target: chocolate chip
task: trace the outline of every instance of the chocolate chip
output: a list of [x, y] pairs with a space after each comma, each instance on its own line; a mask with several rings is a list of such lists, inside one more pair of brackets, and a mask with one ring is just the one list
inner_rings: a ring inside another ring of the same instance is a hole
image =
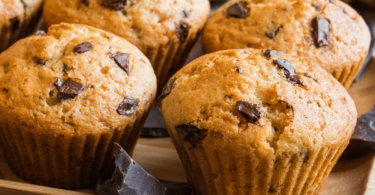
[[8, 88], [4, 88], [1, 90], [7, 93], [9, 90]]
[[270, 39], [274, 39], [272, 38], [276, 37], [277, 33], [279, 32], [282, 27], [283, 29], [283, 26], [281, 26], [275, 29], [270, 29], [264, 34]]
[[282, 60], [278, 59], [274, 60], [273, 59], [273, 63], [279, 67], [279, 68], [283, 69], [285, 75], [295, 75], [297, 72], [294, 68], [291, 62], [288, 61], [283, 59]]
[[189, 18], [190, 14], [191, 14], [189, 10], [184, 10], [183, 13], [183, 18]]
[[268, 50], [264, 50], [262, 51], [263, 55], [267, 57], [268, 58], [270, 58], [274, 56], [282, 56], [284, 55], [280, 53], [273, 50], [266, 49]]
[[229, 17], [240, 18], [242, 19], [246, 17], [247, 13], [247, 8], [246, 10], [242, 2], [237, 2], [235, 3], [227, 9], [227, 16]]
[[174, 83], [176, 80], [176, 78], [174, 78], [170, 80], [168, 84], [164, 87], [162, 93], [159, 97], [158, 99], [162, 100], [163, 99], [168, 96], [175, 87]]
[[20, 20], [17, 16], [15, 17], [14, 17], [10, 19], [9, 18], [10, 25], [10, 29], [11, 31], [15, 31], [19, 28], [20, 24]]
[[89, 7], [89, 0], [81, 0], [82, 3], [88, 7]]
[[256, 123], [261, 117], [261, 113], [262, 115], [261, 109], [257, 106], [259, 105], [249, 103], [245, 101], [240, 101], [236, 102], [236, 107], [237, 109], [243, 116], [247, 118], [250, 123]]
[[75, 46], [73, 50], [76, 53], [83, 53], [87, 52], [91, 50], [93, 46], [92, 43], [85, 41], [87, 42], [84, 42]]
[[294, 85], [299, 84], [304, 86], [304, 85], [300, 77], [301, 76], [295, 75], [287, 75], [287, 78], [290, 83]]
[[181, 23], [177, 25], [175, 30], [175, 34], [178, 39], [180, 42], [181, 43], [187, 42], [186, 41], [189, 34], [190, 26], [185, 23], [182, 21], [179, 22]]
[[65, 81], [61, 87], [59, 89], [57, 97], [58, 101], [61, 102], [66, 100], [75, 98], [78, 95], [84, 90], [84, 86], [77, 82], [76, 82], [69, 78], [69, 79]]
[[33, 58], [34, 62], [36, 62], [38, 65], [43, 66], [46, 64], [46, 60], [38, 58], [39, 57], [34, 56]]
[[63, 84], [60, 78], [57, 78], [55, 82], [54, 81], [54, 85], [55, 85], [57, 89], [61, 89], [60, 88]]
[[240, 68], [240, 66], [236, 65], [238, 66], [235, 66], [237, 72], [241, 74], [244, 72], [244, 69]]
[[36, 36], [39, 36], [46, 35], [46, 34], [43, 30], [39, 30], [33, 34]]
[[135, 111], [138, 105], [138, 101], [130, 97], [125, 97], [123, 101], [120, 104], [117, 110], [117, 112], [121, 115], [132, 115]]
[[123, 53], [119, 52], [117, 53], [112, 55], [112, 57], [115, 61], [118, 66], [124, 70], [127, 74], [128, 76], [129, 74], [129, 54], [127, 53]]
[[116, 11], [118, 11], [122, 10], [125, 6], [127, 2], [127, 0], [104, 0], [102, 5], [105, 7], [112, 9]]
[[328, 46], [329, 44], [329, 35], [330, 23], [325, 19], [318, 16], [312, 20], [313, 34], [315, 41], [316, 46], [319, 47]]
[[179, 125], [175, 128], [177, 132], [180, 136], [182, 141], [183, 140], [189, 142], [194, 147], [192, 148], [196, 148], [197, 145], [202, 143], [202, 140], [209, 135], [205, 129], [199, 129], [198, 127], [191, 125]]

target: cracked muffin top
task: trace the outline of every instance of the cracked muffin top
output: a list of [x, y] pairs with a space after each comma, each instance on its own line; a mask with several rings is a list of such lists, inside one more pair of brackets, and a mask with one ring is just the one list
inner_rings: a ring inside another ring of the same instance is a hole
[[207, 0], [108, 0], [46, 0], [43, 9], [43, 14], [46, 26], [62, 22], [87, 24], [113, 33], [125, 38], [130, 42], [137, 46], [140, 50], [146, 53], [145, 48], [156, 48], [162, 45], [168, 45], [175, 42], [184, 42], [186, 27], [189, 33], [196, 34], [204, 25], [209, 13], [209, 1]]
[[[308, 147], [310, 152], [319, 145], [333, 145], [348, 141], [353, 132], [357, 116], [356, 108], [353, 101], [343, 86], [329, 74], [320, 67], [311, 64], [302, 58], [286, 55], [270, 50], [258, 50], [250, 49], [226, 50], [217, 52], [200, 57], [184, 67], [174, 75], [165, 88], [162, 95], [161, 111], [167, 128], [171, 132], [178, 133], [181, 138], [191, 143], [194, 148], [201, 144], [211, 144], [216, 140], [227, 140], [228, 144], [238, 145], [251, 142], [249, 147], [257, 147], [260, 151], [275, 150], [281, 154], [290, 151], [303, 151]], [[192, 134], [188, 132], [200, 132]]]
[[123, 128], [128, 124], [133, 122], [145, 113], [155, 98], [156, 88], [156, 79], [149, 60], [133, 45], [124, 39], [107, 32], [87, 26], [61, 23], [50, 27], [47, 34], [39, 31], [34, 35], [19, 41], [2, 53], [0, 55], [0, 114], [3, 122], [20, 127], [28, 127], [29, 131], [38, 132], [53, 131], [57, 134], [86, 134], [94, 132], [109, 132], [117, 128]]
[[11, 28], [11, 30], [17, 28], [27, 17], [31, 17], [41, 5], [43, 1], [44, 0], [3, 0], [1, 1], [0, 2], [0, 25], [4, 25], [12, 27]]
[[369, 46], [371, 38], [369, 29], [363, 19], [356, 11], [346, 4], [337, 0], [233, 0], [228, 2], [216, 11], [208, 22], [204, 30], [202, 42], [204, 51], [207, 53], [225, 49], [237, 49], [243, 47], [247, 47], [259, 49], [273, 49], [288, 54], [301, 56], [322, 67], [336, 78], [347, 88], [349, 87], [368, 54]]

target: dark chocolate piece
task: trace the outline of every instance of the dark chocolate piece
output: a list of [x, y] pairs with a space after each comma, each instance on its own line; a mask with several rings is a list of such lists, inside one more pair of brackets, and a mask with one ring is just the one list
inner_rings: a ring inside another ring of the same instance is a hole
[[123, 69], [127, 74], [128, 76], [129, 74], [129, 54], [127, 53], [123, 53], [119, 52], [117, 53], [112, 55], [112, 57], [115, 61], [117, 65]]
[[285, 75], [295, 75], [297, 72], [294, 68], [292, 64], [292, 63], [287, 60], [283, 60], [277, 59], [272, 61], [274, 62], [273, 63], [279, 67], [279, 68], [283, 69]]
[[189, 18], [190, 14], [191, 14], [189, 10], [184, 10], [183, 13], [183, 18]]
[[318, 16], [312, 20], [313, 32], [313, 38], [314, 36], [316, 46], [319, 47], [328, 46], [329, 44], [329, 35], [330, 23], [325, 19]]
[[63, 84], [60, 78], [57, 78], [54, 84], [58, 90], [59, 88], [60, 90], [60, 88]]
[[250, 123], [256, 123], [261, 117], [261, 113], [262, 115], [261, 109], [257, 106], [259, 105], [254, 104], [244, 101], [239, 101], [236, 103], [236, 107], [239, 112], [245, 117], [247, 118]]
[[19, 28], [20, 24], [20, 20], [17, 16], [9, 19], [10, 25], [10, 29], [11, 31], [15, 31]]
[[289, 82], [293, 85], [304, 85], [300, 77], [301, 76], [295, 75], [287, 75], [287, 78]]
[[87, 52], [91, 50], [93, 46], [91, 43], [86, 41], [87, 42], [84, 42], [75, 46], [73, 50], [76, 53], [83, 53]]
[[240, 66], [236, 65], [238, 66], [235, 66], [237, 72], [241, 74], [244, 72], [244, 69], [240, 68]]
[[272, 38], [276, 37], [277, 33], [279, 32], [282, 27], [283, 29], [283, 26], [281, 26], [275, 29], [270, 29], [264, 34], [270, 39], [274, 39]]
[[247, 9], [245, 9], [244, 4], [243, 6], [242, 2], [237, 2], [235, 3], [227, 9], [227, 16], [230, 17], [239, 18], [244, 19], [246, 17], [247, 13]]
[[178, 125], [175, 129], [179, 134], [182, 140], [189, 142], [194, 147], [192, 148], [196, 148], [197, 145], [202, 143], [202, 140], [209, 135], [207, 132], [208, 130], [203, 129], [199, 129], [198, 127], [191, 125]]
[[47, 34], [42, 30], [39, 30], [33, 34], [35, 35], [33, 36], [42, 36]]
[[176, 78], [174, 78], [170, 80], [168, 84], [164, 87], [162, 93], [159, 97], [158, 99], [162, 100], [163, 99], [168, 96], [175, 87], [174, 83], [176, 80]]
[[190, 26], [183, 22], [184, 21], [179, 21], [181, 22], [176, 26], [175, 33], [176, 36], [180, 42], [181, 43], [187, 42], [186, 41], [189, 34]]
[[104, 0], [102, 5], [105, 7], [112, 9], [116, 11], [118, 11], [122, 10], [125, 6], [127, 2], [127, 0]]
[[46, 64], [46, 60], [38, 58], [39, 57], [34, 56], [33, 61], [34, 59], [34, 62], [41, 66], [45, 65]]
[[146, 171], [132, 159], [122, 147], [116, 143], [114, 143], [115, 170], [111, 178], [104, 182], [99, 182], [95, 189], [99, 195], [166, 195], [166, 187], [157, 179]]
[[81, 0], [82, 3], [88, 7], [89, 7], [89, 0]]
[[117, 112], [121, 115], [132, 115], [135, 111], [138, 105], [138, 101], [130, 97], [125, 97], [123, 101], [120, 104], [117, 110]]
[[267, 57], [268, 58], [272, 58], [274, 56], [282, 56], [284, 55], [278, 52], [273, 50], [267, 49], [268, 50], [264, 50], [262, 51], [263, 55]]
[[69, 79], [65, 81], [61, 87], [59, 89], [57, 97], [58, 101], [61, 102], [66, 100], [75, 98], [78, 95], [84, 90], [84, 86], [79, 83], [74, 81], [70, 78]]

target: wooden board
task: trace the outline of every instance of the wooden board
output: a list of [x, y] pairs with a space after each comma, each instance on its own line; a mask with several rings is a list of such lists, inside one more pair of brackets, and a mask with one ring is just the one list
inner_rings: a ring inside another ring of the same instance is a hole
[[[375, 169], [373, 169], [375, 162], [375, 152], [364, 156], [349, 160], [338, 162], [330, 174], [321, 191], [320, 195], [368, 195], [375, 194]], [[149, 139], [144, 138], [139, 140], [134, 153], [134, 159], [144, 168], [156, 177], [163, 180], [179, 182], [186, 182], [186, 176], [181, 163], [170, 139], [171, 138]], [[78, 195], [95, 194], [94, 190], [90, 189], [77, 191], [71, 191], [28, 184], [23, 181], [13, 174], [6, 163], [0, 148], [0, 195], [6, 195], [35, 194], [57, 194]], [[373, 60], [358, 82], [353, 84], [349, 91], [356, 104], [359, 115], [367, 112], [373, 108], [375, 104], [375, 76], [372, 75], [375, 73], [375, 55], [373, 55]]]

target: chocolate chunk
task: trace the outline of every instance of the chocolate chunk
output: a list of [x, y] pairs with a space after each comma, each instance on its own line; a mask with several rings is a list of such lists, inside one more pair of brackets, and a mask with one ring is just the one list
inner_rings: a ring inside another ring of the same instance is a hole
[[33, 61], [34, 59], [34, 62], [41, 66], [45, 65], [46, 64], [46, 60], [38, 58], [39, 57], [34, 56]]
[[329, 35], [330, 23], [326, 19], [319, 17], [317, 17], [312, 20], [313, 32], [313, 34], [315, 41], [316, 46], [319, 47], [328, 46], [329, 44]]
[[117, 110], [117, 112], [121, 115], [132, 115], [135, 111], [138, 105], [138, 101], [130, 97], [125, 97], [123, 101], [120, 104]]
[[87, 42], [84, 42], [75, 46], [73, 50], [76, 53], [83, 53], [87, 52], [91, 50], [93, 46], [91, 43], [86, 41]]
[[105, 7], [112, 9], [116, 11], [118, 11], [122, 10], [125, 6], [127, 2], [127, 0], [104, 0], [102, 5]]
[[36, 36], [39, 36], [46, 35], [46, 34], [43, 30], [39, 30], [33, 34]]
[[84, 86], [77, 82], [76, 82], [69, 78], [68, 81], [67, 79], [59, 89], [57, 97], [58, 101], [61, 102], [66, 100], [75, 98], [78, 95], [84, 90]]
[[123, 53], [119, 52], [117, 53], [112, 55], [112, 57], [115, 61], [118, 66], [124, 70], [127, 74], [128, 76], [129, 74], [129, 54], [127, 53]]
[[159, 97], [158, 99], [162, 100], [163, 99], [168, 96], [175, 87], [174, 83], [176, 80], [176, 78], [174, 78], [170, 80], [168, 84], [164, 87], [162, 93]]
[[259, 105], [249, 103], [245, 101], [239, 101], [236, 103], [236, 107], [239, 112], [245, 117], [247, 118], [250, 123], [256, 123], [261, 117], [261, 113], [262, 115], [261, 109], [257, 106]]
[[10, 26], [11, 27], [9, 27], [11, 31], [15, 31], [19, 28], [20, 24], [20, 20], [17, 16], [15, 17], [14, 17], [10, 19], [9, 18]]
[[279, 67], [279, 68], [283, 69], [285, 75], [295, 75], [297, 72], [294, 68], [291, 62], [288, 61], [283, 59], [284, 60], [277, 59], [272, 61], [274, 62], [273, 63]]
[[284, 55], [280, 53], [273, 50], [266, 49], [268, 50], [264, 50], [262, 51], [263, 55], [267, 57], [268, 58], [272, 58], [274, 56], [282, 56]]
[[298, 84], [303, 85], [304, 85], [300, 77], [301, 76], [295, 75], [287, 75], [287, 78], [290, 83], [294, 85]]
[[179, 134], [182, 140], [189, 142], [194, 147], [192, 148], [196, 148], [197, 145], [202, 143], [202, 140], [209, 135], [205, 129], [199, 129], [198, 127], [191, 125], [178, 125], [175, 129]]
[[184, 10], [183, 13], [183, 18], [189, 18], [190, 14], [191, 14], [189, 10]]
[[180, 42], [181, 43], [187, 42], [186, 41], [189, 34], [190, 26], [183, 22], [184, 21], [179, 21], [181, 22], [176, 26], [175, 33], [176, 36]]
[[276, 37], [277, 33], [279, 32], [282, 27], [283, 29], [283, 26], [281, 26], [275, 29], [270, 29], [264, 34], [270, 39], [274, 39], [272, 38]]
[[116, 143], [114, 143], [115, 170], [111, 178], [104, 182], [99, 182], [95, 189], [99, 195], [166, 195], [166, 187], [157, 179], [146, 171], [132, 159], [122, 147]]
[[89, 0], [81, 0], [82, 3], [88, 7], [89, 7]]
[[60, 88], [63, 84], [60, 78], [57, 78], [55, 82], [54, 81], [54, 85], [55, 85], [57, 89], [61, 89]]
[[1, 90], [7, 93], [9, 90], [8, 88], [4, 88]]
[[240, 66], [235, 66], [237, 72], [241, 74], [244, 72], [244, 69], [240, 68]]
[[246, 17], [247, 13], [247, 9], [245, 9], [244, 4], [243, 6], [242, 2], [237, 2], [235, 3], [227, 9], [227, 16], [229, 17], [240, 18], [242, 19]]

